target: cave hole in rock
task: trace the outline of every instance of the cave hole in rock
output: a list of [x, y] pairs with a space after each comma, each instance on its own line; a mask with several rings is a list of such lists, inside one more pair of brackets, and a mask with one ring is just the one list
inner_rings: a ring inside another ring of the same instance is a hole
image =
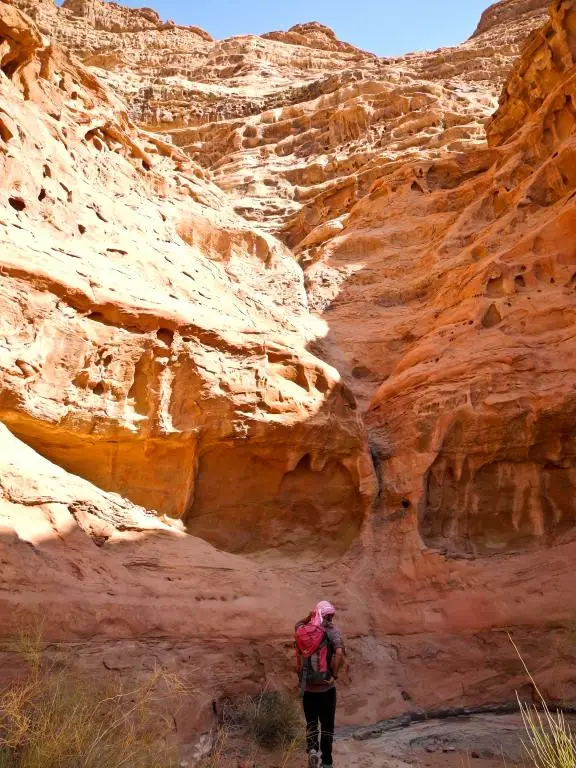
[[9, 80], [11, 80], [21, 62], [19, 58], [17, 58], [9, 62], [0, 68], [2, 72], [6, 75]]
[[113, 321], [115, 320], [106, 317], [102, 312], [94, 311], [85, 316], [87, 319], [101, 324], [107, 326], [114, 326], [118, 324]]
[[66, 193], [67, 197], [67, 202], [70, 203], [73, 201], [73, 194], [71, 190], [64, 184], [60, 181], [60, 185], [64, 192]]
[[312, 458], [310, 453], [306, 453], [299, 461], [296, 466], [294, 471], [299, 470], [312, 471]]
[[43, 167], [43, 177], [46, 178], [52, 178], [52, 174], [50, 166], [46, 163]]
[[46, 198], [47, 194], [45, 188], [41, 188], [41, 189], [38, 195], [38, 201], [41, 202]]
[[502, 297], [506, 295], [506, 290], [503, 276], [499, 274], [499, 276], [491, 278], [488, 282], [486, 292], [488, 296], [493, 297]]
[[485, 314], [482, 319], [482, 326], [487, 329], [494, 328], [502, 322], [502, 317], [497, 307], [493, 303], [489, 308]]
[[7, 143], [13, 138], [13, 134], [5, 123], [0, 119], [0, 139]]
[[158, 340], [162, 342], [168, 346], [172, 346], [174, 339], [174, 331], [164, 328], [160, 328], [156, 333]]
[[320, 394], [326, 394], [330, 389], [330, 384], [328, 380], [324, 374], [320, 373], [314, 382], [314, 386]]
[[525, 278], [521, 275], [519, 275], [515, 277], [515, 284], [518, 290], [526, 287], [526, 282]]
[[362, 366], [358, 366], [352, 369], [352, 374], [353, 378], [358, 379], [364, 379], [368, 378], [373, 374], [368, 367]]
[[21, 212], [26, 209], [26, 203], [21, 197], [11, 196], [8, 201], [10, 206], [16, 211]]
[[86, 230], [86, 228], [84, 225], [80, 224], [77, 225], [78, 230], [81, 235], [85, 234]]

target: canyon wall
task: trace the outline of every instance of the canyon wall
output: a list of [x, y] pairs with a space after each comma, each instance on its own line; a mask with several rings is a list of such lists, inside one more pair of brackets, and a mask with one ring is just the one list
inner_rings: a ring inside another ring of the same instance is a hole
[[[304, 348], [312, 332], [301, 271], [285, 247], [265, 235], [249, 230], [198, 166], [161, 139], [139, 133], [119, 105], [88, 72], [59, 51], [43, 47], [38, 33], [15, 8], [2, 4], [2, 13], [26, 30], [27, 39], [6, 38], [11, 51], [3, 58], [2, 167], [3, 172], [2, 287], [3, 358], [0, 412], [4, 424], [50, 460], [106, 489], [197, 527], [228, 549], [261, 548], [290, 540], [295, 546], [325, 527], [334, 548], [345, 548], [358, 533], [372, 476], [360, 421], [353, 399], [335, 371]], [[329, 515], [320, 510], [318, 490], [333, 487], [322, 496]]]
[[203, 30], [162, 21], [154, 11], [91, 0], [0, 2], [0, 441], [0, 565], [3, 590], [0, 611], [7, 632], [40, 612], [48, 639], [74, 644], [80, 664], [138, 675], [156, 660], [189, 676], [197, 692], [178, 725], [183, 742], [209, 726], [215, 702], [269, 682], [288, 684], [291, 626], [321, 596], [334, 600], [349, 640], [353, 674], [343, 687], [342, 719], [362, 725], [394, 714], [508, 701], [524, 682], [506, 633], [511, 630], [551, 698], [573, 699], [573, 565], [575, 553], [576, 413], [574, 200], [574, 82], [576, 2], [546, 2], [505, 0], [487, 10], [471, 39], [457, 47], [384, 60], [341, 41], [317, 21], [265, 35], [214, 41]]

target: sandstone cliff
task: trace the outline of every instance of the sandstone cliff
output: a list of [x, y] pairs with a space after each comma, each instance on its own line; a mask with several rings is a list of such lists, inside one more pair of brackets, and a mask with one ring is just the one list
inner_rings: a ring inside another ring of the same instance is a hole
[[[2, 21], [10, 25], [5, 40], [1, 123], [4, 221], [2, 231], [2, 314], [4, 344], [0, 414], [11, 430], [56, 463], [132, 500], [210, 530], [224, 547], [236, 549], [276, 545], [286, 537], [294, 544], [314, 529], [328, 528], [334, 547], [346, 546], [358, 532], [363, 513], [362, 484], [369, 479], [361, 426], [351, 397], [339, 383], [338, 374], [304, 349], [312, 332], [301, 271], [283, 245], [250, 230], [231, 209], [220, 190], [205, 180], [202, 170], [163, 140], [137, 132], [122, 109], [90, 74], [58, 50], [43, 47], [38, 32], [17, 9], [2, 4]], [[316, 505], [320, 488], [338, 489], [329, 505], [339, 507], [329, 521]], [[267, 483], [246, 487], [241, 478], [258, 477], [263, 466]], [[303, 430], [300, 448], [293, 427]], [[303, 491], [302, 505], [293, 497]]]
[[573, 598], [576, 362], [572, 337], [576, 313], [574, 235], [574, 75], [576, 2], [555, 0], [545, 27], [545, 1], [504, 0], [486, 12], [471, 40], [456, 48], [383, 60], [340, 41], [318, 22], [280, 32], [214, 41], [202, 30], [162, 21], [155, 12], [92, 0], [18, 1], [0, 4], [0, 407], [2, 458], [0, 466], [2, 617], [8, 629], [23, 615], [45, 612], [48, 637], [80, 642], [81, 663], [135, 673], [153, 657], [182, 670], [192, 657], [203, 664], [190, 672], [201, 692], [179, 736], [184, 740], [208, 721], [212, 701], [285, 675], [290, 625], [317, 597], [333, 598], [350, 635], [355, 683], [346, 690], [344, 714], [362, 724], [400, 712], [506, 701], [521, 680], [505, 630], [511, 629], [551, 695], [572, 696], [570, 628], [576, 607]]
[[[576, 604], [569, 584], [574, 545], [576, 464], [574, 438], [576, 365], [573, 335], [576, 315], [574, 232], [574, 43], [575, 3], [553, 2], [549, 24], [534, 34], [506, 84], [501, 106], [487, 128], [488, 146], [456, 153], [389, 164], [364, 198], [353, 208], [342, 229], [322, 245], [307, 273], [310, 299], [331, 327], [323, 346], [325, 357], [333, 359], [361, 402], [367, 402], [366, 425], [381, 484], [381, 496], [371, 535], [372, 562], [380, 564], [367, 579], [381, 599], [377, 636], [392, 635], [405, 671], [417, 657], [419, 672], [403, 678], [411, 701], [434, 679], [436, 703], [461, 684], [465, 697], [490, 701], [502, 697], [509, 668], [506, 629], [521, 639], [551, 696], [573, 697], [564, 665], [571, 657], [568, 638]], [[540, 653], [535, 649], [548, 637], [553, 653]]]

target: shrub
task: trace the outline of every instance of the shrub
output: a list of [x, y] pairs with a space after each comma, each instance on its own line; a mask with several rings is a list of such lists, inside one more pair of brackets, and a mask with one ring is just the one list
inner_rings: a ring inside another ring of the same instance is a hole
[[117, 680], [88, 681], [71, 671], [56, 670], [42, 665], [40, 653], [35, 653], [31, 642], [29, 654], [25, 654], [30, 667], [27, 679], [14, 684], [0, 696], [0, 768], [172, 768], [178, 765], [176, 749], [172, 742], [170, 725], [166, 719], [153, 712], [153, 704], [161, 690], [173, 691], [173, 683], [161, 672], [155, 674], [138, 688], [129, 691]]
[[512, 643], [532, 684], [533, 688], [540, 702], [540, 707], [525, 705], [517, 695], [527, 739], [522, 742], [527, 756], [533, 768], [576, 768], [576, 742], [562, 712], [552, 713], [516, 645], [510, 637]]
[[300, 708], [296, 700], [284, 693], [277, 691], [265, 691], [256, 697], [251, 698], [241, 707], [240, 714], [241, 719], [246, 726], [249, 734], [254, 741], [260, 746], [271, 748], [279, 746], [287, 747], [295, 742], [298, 736], [302, 733], [303, 725]]
[[553, 715], [545, 703], [541, 714], [536, 708], [519, 703], [527, 736], [527, 741], [523, 742], [525, 750], [534, 768], [576, 768], [576, 743], [562, 712]]

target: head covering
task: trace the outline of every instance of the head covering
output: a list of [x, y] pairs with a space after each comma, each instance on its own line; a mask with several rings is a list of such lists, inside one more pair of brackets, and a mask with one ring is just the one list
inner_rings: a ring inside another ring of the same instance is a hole
[[330, 602], [326, 601], [320, 601], [316, 606], [312, 620], [312, 624], [318, 626], [322, 626], [324, 618], [335, 613], [335, 608]]

